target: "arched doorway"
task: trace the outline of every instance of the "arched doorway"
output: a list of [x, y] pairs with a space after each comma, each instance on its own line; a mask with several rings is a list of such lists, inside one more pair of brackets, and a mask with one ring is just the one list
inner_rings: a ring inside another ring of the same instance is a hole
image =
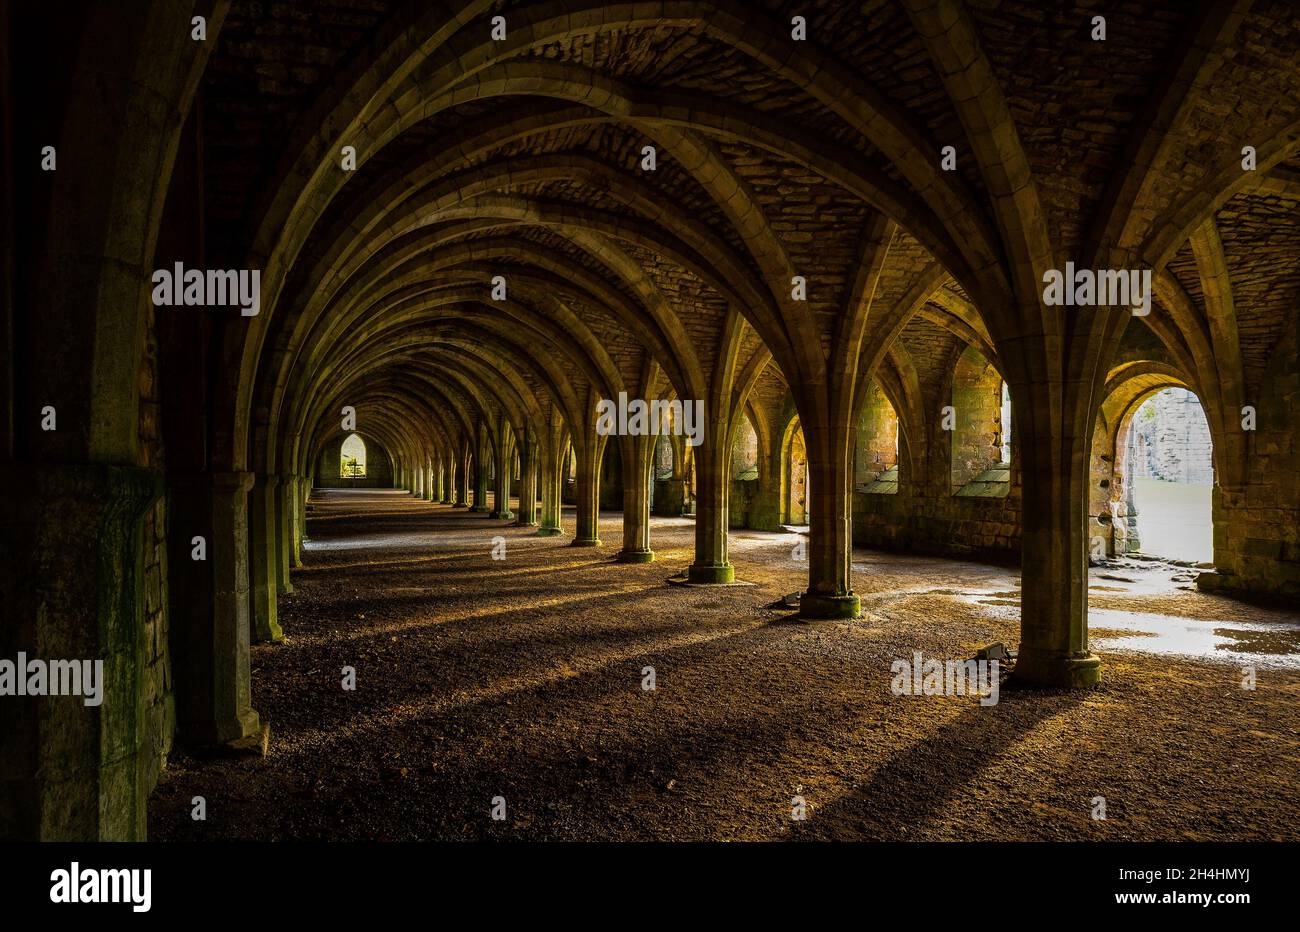
[[1212, 495], [1215, 482], [1214, 443], [1202, 403], [1177, 373], [1167, 367], [1149, 364], [1133, 367], [1123, 379], [1113, 379], [1095, 424], [1092, 444], [1089, 519], [1089, 555], [1092, 560], [1138, 555], [1209, 564], [1213, 559]]
[[366, 450], [365, 443], [358, 434], [354, 433], [345, 439], [340, 450], [340, 478], [351, 479], [366, 478]]
[[1212, 493], [1214, 482], [1213, 450], [1208, 423], [1198, 397], [1187, 389], [1170, 387], [1149, 396], [1136, 409], [1129, 424], [1124, 455], [1130, 479], [1128, 509], [1130, 536], [1128, 551], [1200, 563], [1213, 561]]

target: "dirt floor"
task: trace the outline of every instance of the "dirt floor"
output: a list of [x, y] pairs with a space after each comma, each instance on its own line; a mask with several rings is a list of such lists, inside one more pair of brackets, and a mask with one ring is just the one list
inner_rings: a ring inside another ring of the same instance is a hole
[[[770, 605], [806, 582], [806, 565], [790, 558], [798, 535], [734, 531], [730, 555], [743, 586], [688, 588], [664, 584], [692, 560], [693, 522], [653, 518], [651, 565], [610, 563], [621, 539], [619, 514], [602, 515], [603, 547], [588, 549], [397, 492], [320, 492], [309, 518], [310, 546], [280, 607], [285, 642], [252, 648], [253, 700], [271, 732], [267, 757], [196, 758], [175, 751], [149, 805], [151, 839], [801, 839], [1007, 840], [1058, 839], [1300, 839], [1300, 616], [1191, 591], [1188, 571], [1139, 561], [1093, 570], [1093, 636], [1105, 663], [1101, 688], [1067, 693], [1002, 690], [995, 706], [971, 697], [893, 695], [891, 661], [914, 657], [963, 659], [990, 641], [1017, 642], [1017, 572], [980, 564], [858, 550], [853, 569], [865, 612], [859, 621], [802, 623]], [[1204, 656], [1144, 650], [1186, 629]], [[206, 798], [206, 822], [189, 817], [195, 795]], [[345, 665], [356, 668], [355, 691], [340, 687]], [[1255, 667], [1256, 689], [1242, 689], [1243, 666]], [[804, 821], [791, 818], [796, 795], [808, 804]], [[505, 539], [505, 560], [491, 556], [496, 535]], [[654, 667], [656, 689], [643, 689], [645, 667]], [[496, 797], [504, 799], [505, 820], [490, 817]], [[1095, 797], [1104, 797], [1106, 820], [1094, 819]]]

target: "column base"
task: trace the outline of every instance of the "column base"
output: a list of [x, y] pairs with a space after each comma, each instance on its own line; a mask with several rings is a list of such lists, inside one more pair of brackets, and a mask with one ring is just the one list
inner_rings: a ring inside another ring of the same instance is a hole
[[602, 541], [598, 538], [576, 538], [571, 542], [571, 546], [580, 547], [594, 547], [602, 545]]
[[652, 550], [631, 550], [623, 549], [616, 556], [616, 561], [620, 563], [635, 564], [640, 564], [653, 562], [655, 556]]
[[273, 620], [269, 622], [257, 619], [251, 632], [251, 643], [281, 643], [284, 639], [284, 633], [277, 621]]
[[256, 733], [227, 743], [224, 748], [227, 754], [241, 756], [258, 756], [263, 757], [267, 756], [269, 741], [269, 723], [264, 723]]
[[522, 527], [537, 527], [537, 521], [525, 521], [521, 519], [515, 522], [515, 526]]
[[735, 582], [735, 573], [733, 564], [728, 563], [716, 565], [690, 565], [687, 576], [689, 582], [695, 584], [729, 584]]
[[860, 617], [861, 612], [860, 599], [856, 594], [850, 593], [844, 595], [830, 596], [806, 592], [801, 595], [798, 617], [810, 619], [847, 619]]
[[1101, 678], [1100, 671], [1101, 659], [1091, 652], [1069, 653], [1044, 650], [1021, 645], [1012, 674], [1012, 680], [1019, 685], [1058, 688], [1083, 688], [1099, 685]]
[[474, 506], [469, 509], [472, 513], [487, 513], [491, 510], [486, 506]]
[[500, 520], [508, 520], [514, 518], [514, 513], [509, 511], [503, 512], [493, 511], [489, 513], [489, 519]]
[[249, 741], [261, 735], [262, 727], [258, 713], [251, 708], [237, 715], [215, 721], [180, 723], [178, 727], [178, 738], [182, 744], [203, 749], [214, 749], [223, 748]]
[[444, 498], [439, 500], [438, 504], [450, 505], [454, 504], [450, 498]]
[[538, 529], [535, 536], [543, 537], [554, 536], [558, 536], [563, 533], [562, 528], [543, 526]]

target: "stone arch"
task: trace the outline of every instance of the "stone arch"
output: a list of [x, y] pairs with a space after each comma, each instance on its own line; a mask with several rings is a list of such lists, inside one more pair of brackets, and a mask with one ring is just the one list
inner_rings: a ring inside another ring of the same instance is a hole
[[[1105, 397], [1097, 412], [1090, 463], [1088, 544], [1090, 558], [1094, 560], [1123, 556], [1138, 549], [1133, 540], [1137, 525], [1131, 470], [1126, 460], [1127, 438], [1133, 417], [1145, 401], [1167, 388], [1178, 387], [1195, 393], [1190, 381], [1177, 369], [1167, 364], [1151, 361], [1141, 361], [1127, 364], [1115, 372], [1107, 383]], [[1213, 451], [1217, 457], [1220, 447], [1214, 437], [1214, 426], [1207, 418]]]
[[[394, 481], [393, 461], [386, 444], [380, 441], [379, 435], [387, 432], [380, 428], [374, 432], [357, 431], [350, 434], [334, 437], [321, 446], [311, 471], [315, 488], [390, 488]], [[345, 477], [341, 475], [340, 460], [341, 449], [351, 437], [356, 437], [365, 445], [367, 461], [366, 475], [358, 477]]]
[[782, 522], [787, 524], [802, 525], [809, 523], [809, 493], [808, 457], [806, 444], [798, 415], [794, 415], [786, 425], [783, 432], [781, 463], [781, 484]]

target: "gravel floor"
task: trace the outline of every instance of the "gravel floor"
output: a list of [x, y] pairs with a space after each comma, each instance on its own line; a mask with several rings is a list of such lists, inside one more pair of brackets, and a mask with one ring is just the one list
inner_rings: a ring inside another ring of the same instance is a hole
[[[994, 707], [968, 697], [892, 695], [890, 661], [913, 656], [961, 659], [991, 641], [1017, 642], [1016, 571], [979, 564], [858, 550], [853, 564], [864, 617], [851, 622], [800, 623], [772, 604], [806, 582], [806, 566], [790, 558], [797, 535], [733, 531], [731, 557], [743, 586], [687, 588], [664, 584], [692, 560], [693, 524], [689, 519], [652, 519], [652, 565], [610, 563], [621, 539], [619, 514], [602, 515], [603, 548], [586, 549], [397, 492], [322, 492], [311, 507], [309, 548], [280, 609], [286, 641], [252, 648], [253, 699], [271, 733], [267, 757], [197, 758], [176, 751], [149, 803], [153, 839], [652, 839], [1175, 840], [1300, 839], [1300, 669], [1261, 659], [1256, 690], [1242, 690], [1239, 664], [1120, 651], [1104, 653], [1104, 685], [1085, 692], [1003, 692]], [[1265, 623], [1284, 633], [1300, 629], [1300, 615], [1153, 584], [1113, 571], [1094, 582], [1093, 607]], [[191, 820], [191, 798], [206, 798], [207, 821]], [[340, 688], [344, 665], [356, 668], [356, 690]], [[1091, 818], [1094, 797], [1105, 797], [1106, 820]], [[796, 795], [807, 801], [806, 820], [791, 818]], [[643, 689], [643, 668], [653, 666], [657, 689]], [[493, 560], [493, 537], [505, 539], [505, 560]], [[505, 820], [490, 817], [497, 797], [504, 799]]]

